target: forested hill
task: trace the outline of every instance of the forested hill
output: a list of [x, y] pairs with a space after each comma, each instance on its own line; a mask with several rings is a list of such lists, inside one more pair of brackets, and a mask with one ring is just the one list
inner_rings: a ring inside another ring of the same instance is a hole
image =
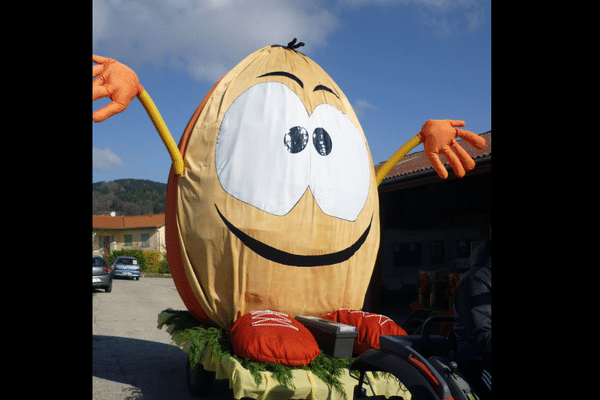
[[132, 179], [120, 179], [114, 181], [92, 183], [93, 197], [93, 205], [92, 214], [95, 215], [113, 212], [122, 213], [127, 216], [133, 215], [160, 214], [165, 212], [166, 184], [148, 180]]

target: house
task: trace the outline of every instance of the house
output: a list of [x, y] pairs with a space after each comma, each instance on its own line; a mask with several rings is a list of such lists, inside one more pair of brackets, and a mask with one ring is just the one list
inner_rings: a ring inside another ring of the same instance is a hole
[[114, 212], [109, 215], [96, 215], [92, 216], [92, 233], [93, 255], [103, 255], [115, 250], [132, 249], [138, 249], [146, 251], [151, 251], [166, 252], [165, 231], [165, 214], [158, 214], [131, 216], [118, 215]]
[[[443, 180], [436, 174], [423, 151], [407, 155], [391, 169], [378, 188], [380, 207], [381, 235], [380, 249], [369, 291], [366, 307], [376, 311], [380, 293], [392, 298], [400, 293], [413, 294], [419, 271], [463, 271], [469, 267], [469, 257], [473, 248], [491, 235], [491, 158], [492, 134], [490, 130], [480, 135], [487, 141], [484, 149], [477, 149], [459, 140], [460, 144], [475, 161], [476, 167], [462, 178], [457, 178], [444, 157], [440, 157], [449, 172], [448, 178]], [[375, 171], [379, 170], [382, 164], [375, 165]]]

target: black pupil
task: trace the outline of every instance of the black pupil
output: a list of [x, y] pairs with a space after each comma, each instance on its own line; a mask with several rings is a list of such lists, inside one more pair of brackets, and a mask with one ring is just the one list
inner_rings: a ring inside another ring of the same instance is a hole
[[[284, 135], [284, 144], [289, 152], [293, 154], [301, 152], [306, 146], [308, 142], [308, 133], [306, 129], [299, 126], [290, 128], [289, 132]], [[322, 156], [327, 156], [332, 151], [332, 141], [330, 136], [326, 130], [322, 128], [316, 128], [313, 133], [313, 144], [317, 152]]]
[[305, 148], [308, 141], [308, 132], [304, 128], [299, 126], [295, 126], [290, 129], [288, 133], [285, 134], [284, 139], [284, 143], [286, 146], [288, 151], [293, 154], [297, 153], [301, 151]]
[[316, 128], [313, 134], [313, 143], [318, 153], [322, 156], [327, 156], [331, 152], [332, 148], [332, 142], [330, 136], [325, 129], [321, 128]]

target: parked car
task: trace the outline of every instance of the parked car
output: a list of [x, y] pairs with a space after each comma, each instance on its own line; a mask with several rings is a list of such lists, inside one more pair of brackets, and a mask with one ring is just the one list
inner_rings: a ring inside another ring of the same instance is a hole
[[109, 294], [112, 290], [112, 286], [113, 272], [111, 268], [102, 257], [98, 256], [93, 256], [92, 273], [92, 288], [103, 288]]
[[113, 265], [115, 277], [130, 277], [139, 280], [140, 276], [140, 266], [137, 258], [133, 257], [126, 257], [120, 256], [115, 259]]

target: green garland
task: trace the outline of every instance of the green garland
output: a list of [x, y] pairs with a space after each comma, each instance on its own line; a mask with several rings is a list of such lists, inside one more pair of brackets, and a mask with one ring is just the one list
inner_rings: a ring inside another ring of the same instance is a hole
[[283, 385], [295, 391], [291, 372], [296, 369], [302, 369], [310, 371], [330, 386], [334, 388], [346, 398], [346, 394], [339, 379], [344, 369], [348, 369], [354, 358], [337, 358], [321, 352], [309, 365], [298, 367], [291, 367], [274, 363], [262, 363], [245, 358], [241, 358], [234, 354], [228, 331], [215, 327], [210, 327], [199, 322], [187, 311], [180, 311], [168, 309], [159, 315], [158, 328], [161, 329], [164, 324], [168, 326], [167, 331], [172, 334], [173, 343], [187, 343], [189, 347], [188, 355], [192, 368], [198, 364], [206, 347], [211, 346], [211, 362], [226, 358], [232, 358], [236, 360], [246, 369], [250, 371], [257, 385], [262, 383], [262, 371], [270, 372]]

